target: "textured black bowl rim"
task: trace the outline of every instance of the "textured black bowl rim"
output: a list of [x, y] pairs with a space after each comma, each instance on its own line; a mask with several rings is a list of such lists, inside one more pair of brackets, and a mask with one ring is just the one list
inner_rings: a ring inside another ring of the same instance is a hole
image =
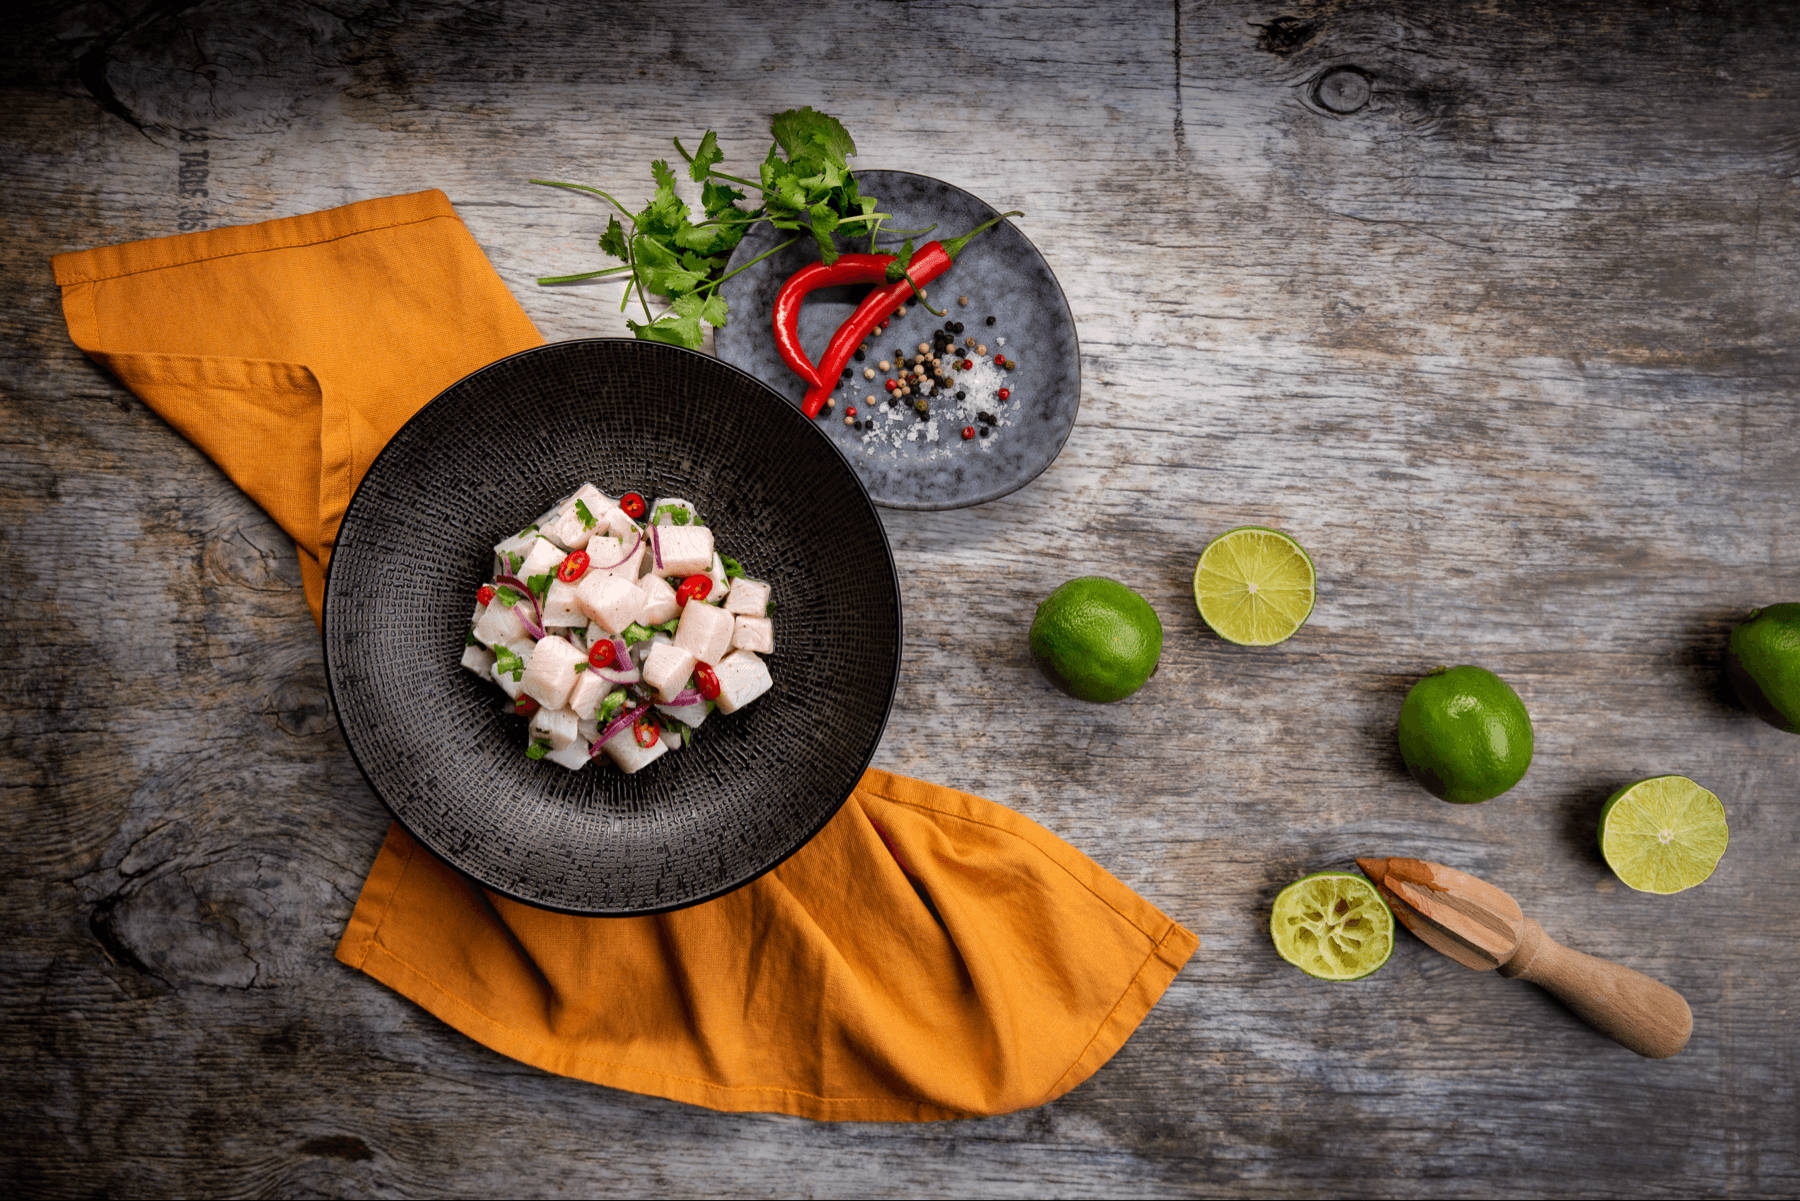
[[[1023, 488], [1041, 476], [1060, 456], [1079, 419], [1081, 403], [1081, 349], [1078, 326], [1066, 291], [1042, 252], [1011, 218], [1005, 218], [1006, 222], [1039, 260], [1069, 315], [1070, 332], [1074, 343], [1074, 407], [1067, 427], [1044, 462], [1027, 476], [997, 491], [946, 503], [908, 503], [871, 499], [876, 506], [901, 511], [947, 511], [990, 503]], [[851, 172], [857, 178], [865, 174], [906, 175], [944, 186], [968, 196], [1000, 216], [1004, 212], [969, 190], [941, 178], [914, 171], [867, 168]], [[782, 395], [783, 402], [795, 407], [794, 402]]]
[[[460, 867], [407, 822], [389, 801], [364, 764], [338, 705], [326, 620], [330, 604], [332, 571], [336, 561], [335, 553], [327, 567], [319, 627], [328, 693], [342, 738], [360, 774], [396, 822], [420, 845], [475, 886], [532, 908], [574, 916], [604, 918], [650, 916], [680, 910], [713, 901], [750, 884], [780, 866], [813, 840], [838, 813], [855, 789], [838, 800], [811, 829], [790, 848], [757, 872], [705, 896], [667, 906], [617, 911], [565, 907], [517, 895]], [[769, 394], [782, 407], [794, 411], [813, 437], [820, 439], [842, 461], [866, 505], [878, 533], [894, 592], [896, 621], [894, 661], [888, 693], [874, 737], [855, 773], [858, 781], [870, 766], [892, 713], [904, 654], [904, 613], [898, 571], [889, 540], [875, 504], [853, 466], [837, 445], [785, 398], [754, 375], [710, 354], [655, 342], [659, 350], [694, 356], [741, 376]], [[557, 348], [599, 344], [645, 346], [644, 340], [622, 337], [596, 337], [549, 342], [497, 359], [452, 383], [413, 414], [378, 452], [347, 504], [339, 528], [347, 524], [366, 483], [401, 433], [439, 400], [465, 382], [508, 362]]]

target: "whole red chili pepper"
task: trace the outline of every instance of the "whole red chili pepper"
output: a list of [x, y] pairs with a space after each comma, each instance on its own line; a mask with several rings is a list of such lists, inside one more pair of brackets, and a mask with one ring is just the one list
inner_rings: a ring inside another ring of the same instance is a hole
[[773, 310], [772, 325], [776, 346], [785, 363], [808, 384], [816, 388], [823, 383], [817, 368], [805, 352], [798, 334], [799, 311], [806, 296], [818, 288], [856, 283], [880, 283], [885, 281], [887, 269], [896, 256], [879, 254], [843, 254], [830, 266], [820, 262], [809, 264], [790, 276], [777, 295]]
[[834, 335], [817, 367], [819, 381], [804, 397], [802, 407], [807, 417], [816, 417], [829, 397], [850, 357], [873, 329], [916, 293], [919, 288], [948, 270], [970, 239], [1008, 217], [1024, 215], [1016, 211], [1000, 215], [959, 237], [945, 242], [931, 242], [920, 248], [903, 268], [895, 256], [876, 256], [888, 259], [883, 278], [895, 281], [870, 293]]

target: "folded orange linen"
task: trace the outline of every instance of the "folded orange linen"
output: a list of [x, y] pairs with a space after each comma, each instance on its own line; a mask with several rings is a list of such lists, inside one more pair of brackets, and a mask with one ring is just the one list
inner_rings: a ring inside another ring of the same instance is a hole
[[[724, 897], [674, 913], [629, 919], [579, 918], [536, 909], [484, 892], [393, 825], [358, 899], [336, 955], [492, 1049], [562, 1075], [724, 1110], [776, 1111], [829, 1120], [926, 1120], [1006, 1112], [1050, 1101], [1086, 1079], [1123, 1044], [1197, 947], [1197, 939], [1078, 852], [1013, 810], [949, 789], [871, 769], [827, 828], [779, 868]], [[367, 201], [320, 213], [57, 256], [53, 263], [72, 339], [216, 462], [296, 540], [309, 607], [318, 618], [331, 542], [355, 485], [390, 435], [432, 396], [471, 370], [542, 340], [439, 191]]]

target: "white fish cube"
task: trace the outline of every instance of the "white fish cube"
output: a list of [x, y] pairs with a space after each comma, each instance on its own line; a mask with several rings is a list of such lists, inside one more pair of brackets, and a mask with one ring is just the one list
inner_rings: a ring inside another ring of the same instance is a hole
[[566, 552], [547, 537], [537, 536], [534, 541], [520, 569], [515, 574], [521, 580], [529, 583], [532, 577], [540, 574], [553, 573], [566, 556]]
[[461, 666], [483, 677], [490, 677], [495, 660], [494, 653], [480, 645], [466, 645], [461, 658]]
[[[650, 510], [651, 519], [662, 526], [688, 525], [697, 523], [697, 510], [692, 503], [682, 498], [670, 496], [658, 498]], [[677, 517], [678, 512], [684, 516]]]
[[670, 749], [666, 741], [660, 737], [652, 747], [644, 748], [637, 745], [633, 725], [628, 723], [602, 745], [602, 751], [626, 774], [632, 774], [659, 758]]
[[521, 563], [537, 538], [537, 530], [528, 530], [502, 540], [494, 548], [497, 562], [502, 564], [502, 573], [511, 574], [513, 566], [517, 563]]
[[739, 650], [724, 657], [714, 668], [721, 688], [717, 701], [719, 711], [726, 714], [734, 713], [769, 690], [772, 684], [772, 679], [766, 665], [751, 651]]
[[548, 707], [542, 707], [532, 717], [529, 727], [529, 735], [534, 740], [543, 739], [549, 742], [552, 750], [564, 749], [576, 741], [578, 718], [572, 710], [565, 708], [552, 709]]
[[654, 557], [651, 573], [663, 576], [684, 577], [691, 574], [705, 574], [711, 565], [714, 549], [714, 536], [709, 528], [701, 526], [656, 526], [656, 537], [661, 565], [656, 567]]
[[521, 685], [521, 691], [546, 709], [562, 708], [576, 682], [575, 664], [585, 661], [585, 656], [564, 638], [552, 635], [539, 640], [528, 664]]
[[524, 676], [535, 653], [535, 644], [531, 639], [522, 637], [503, 644], [505, 649], [520, 660], [513, 671], [503, 670], [499, 655], [491, 676], [511, 700], [516, 700], [521, 693]]
[[525, 629], [514, 609], [497, 601], [488, 605], [482, 616], [475, 624], [473, 632], [478, 641], [488, 647], [510, 643], [526, 637]]
[[724, 607], [729, 613], [758, 617], [765, 617], [771, 596], [771, 587], [764, 582], [741, 577], [734, 582]]
[[679, 706], [656, 705], [656, 710], [691, 728], [697, 728], [704, 722], [710, 711], [708, 704], [703, 700], [687, 705]]
[[684, 688], [695, 667], [695, 657], [687, 650], [673, 643], [660, 643], [653, 646], [642, 668], [644, 682], [656, 690], [664, 701], [673, 700]]
[[619, 577], [590, 572], [578, 584], [577, 600], [581, 610], [608, 634], [616, 634], [635, 621], [643, 606], [643, 593], [632, 581]]
[[678, 616], [680, 609], [675, 590], [661, 577], [650, 575], [642, 578], [637, 584], [644, 596], [643, 607], [638, 621], [647, 626], [660, 625]]
[[543, 756], [543, 760], [571, 770], [582, 770], [591, 760], [588, 742], [579, 738], [567, 747], [559, 750], [552, 750]]
[[689, 603], [681, 609], [681, 618], [674, 637], [675, 644], [690, 652], [698, 661], [716, 665], [730, 648], [734, 629], [734, 618], [722, 609], [702, 603]]
[[611, 512], [616, 508], [593, 484], [584, 482], [571, 496], [560, 504], [549, 521], [544, 524], [542, 532], [570, 550], [587, 548], [592, 534], [605, 531], [609, 528]]
[[599, 677], [592, 668], [580, 672], [567, 700], [567, 707], [575, 712], [581, 718], [591, 718], [603, 698], [613, 685]]
[[734, 617], [733, 648], [768, 654], [773, 652], [774, 646], [772, 619], [739, 615]]
[[547, 627], [568, 627], [585, 626], [587, 619], [577, 603], [577, 586], [554, 578], [549, 586], [542, 608], [543, 624]]
[[[596, 534], [589, 542], [590, 567], [589, 574], [598, 573], [633, 580], [639, 575], [644, 558], [648, 552], [646, 539], [634, 533], [623, 539], [603, 534]], [[637, 543], [628, 556], [625, 548], [633, 543]]]
[[709, 603], [721, 606], [729, 595], [731, 584], [720, 556], [715, 550], [707, 573], [712, 582], [712, 587], [705, 599]]

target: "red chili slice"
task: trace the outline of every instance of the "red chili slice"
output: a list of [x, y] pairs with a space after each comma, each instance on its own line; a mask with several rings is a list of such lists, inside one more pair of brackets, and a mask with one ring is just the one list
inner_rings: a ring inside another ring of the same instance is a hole
[[660, 735], [659, 727], [653, 718], [646, 716], [640, 716], [634, 721], [633, 728], [634, 738], [638, 746], [647, 749], [654, 746], [658, 742]]
[[647, 510], [647, 504], [642, 495], [635, 492], [627, 492], [619, 499], [619, 507], [628, 516], [635, 520], [642, 518]]
[[698, 662], [694, 670], [694, 674], [699, 692], [703, 699], [716, 700], [720, 693], [720, 685], [714, 669], [709, 665], [703, 662]]
[[591, 561], [588, 552], [577, 550], [569, 553], [556, 570], [556, 578], [565, 583], [574, 583], [588, 571]]
[[616, 658], [616, 645], [610, 640], [604, 639], [595, 643], [590, 649], [588, 655], [588, 662], [591, 667], [597, 669], [607, 668], [613, 664]]
[[486, 605], [491, 603], [496, 595], [496, 589], [490, 585], [482, 585], [478, 591], [477, 598], [478, 603], [482, 605]]
[[678, 605], [685, 607], [690, 600], [705, 599], [711, 591], [712, 581], [708, 575], [696, 574], [685, 578], [676, 590]]
[[539, 703], [534, 699], [522, 694], [514, 701], [514, 712], [519, 715], [530, 716], [536, 713], [540, 707]]

